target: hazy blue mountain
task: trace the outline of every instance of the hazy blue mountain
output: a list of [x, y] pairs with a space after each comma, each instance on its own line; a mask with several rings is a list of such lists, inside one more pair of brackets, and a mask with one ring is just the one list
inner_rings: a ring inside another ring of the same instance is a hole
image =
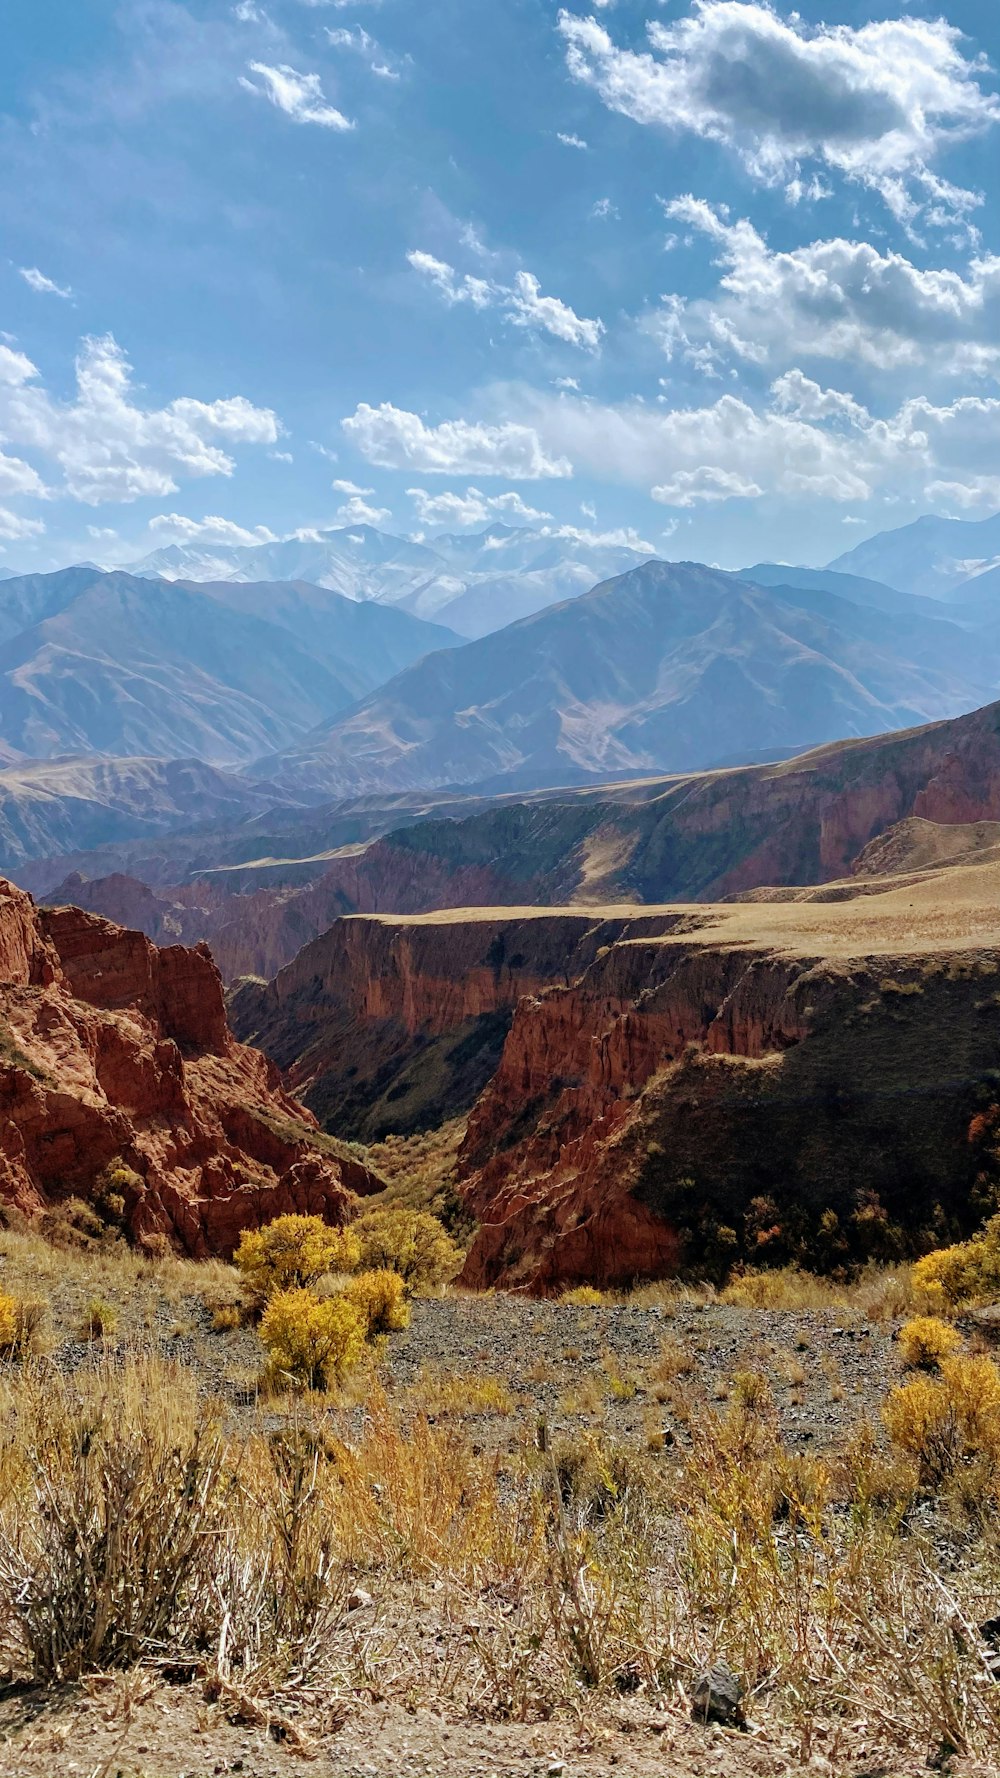
[[449, 633], [402, 612], [361, 607], [334, 593], [296, 585], [226, 587], [194, 586], [81, 568], [2, 582], [0, 597], [0, 741], [24, 755], [45, 758], [63, 754], [198, 756], [217, 765], [237, 767], [304, 734], [316, 723], [345, 708], [428, 650], [453, 641]]
[[303, 741], [253, 768], [292, 792], [316, 796], [464, 784], [577, 782], [599, 775], [688, 770], [769, 750], [802, 747], [838, 737], [871, 734], [961, 712], [993, 697], [1000, 678], [1000, 649], [939, 616], [887, 614], [822, 591], [799, 588], [772, 591], [696, 564], [666, 564], [653, 560], [587, 593], [456, 650], [432, 654], [342, 715], [320, 725]]
[[904, 591], [947, 600], [964, 581], [1000, 562], [1000, 513], [981, 520], [960, 520], [927, 515], [899, 529], [882, 532], [860, 544], [828, 565], [835, 571], [870, 577]]
[[591, 589], [595, 584], [646, 559], [645, 554], [625, 546], [595, 542], [577, 534], [560, 536], [555, 529], [516, 528], [497, 523], [482, 531], [441, 534], [423, 544], [395, 537], [365, 526], [334, 529], [303, 538], [252, 546], [170, 545], [132, 566], [131, 573], [203, 582], [303, 580], [338, 592], [353, 600], [395, 606], [418, 617], [443, 623], [465, 637], [478, 637], [547, 606]]

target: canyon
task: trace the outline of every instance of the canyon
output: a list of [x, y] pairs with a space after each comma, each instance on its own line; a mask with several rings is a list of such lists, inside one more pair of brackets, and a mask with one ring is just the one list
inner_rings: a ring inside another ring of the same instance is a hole
[[[204, 842], [186, 871], [184, 843], [165, 836], [144, 852], [112, 853], [110, 875], [101, 872], [102, 853], [90, 853], [68, 877], [55, 865], [22, 873], [46, 902], [72, 901], [143, 930], [154, 939], [207, 940], [228, 983], [244, 975], [271, 977], [343, 913], [413, 913], [465, 907], [645, 904], [723, 899], [762, 888], [804, 886], [905, 867], [911, 851], [905, 823], [921, 822], [920, 862], [943, 857], [965, 844], [958, 830], [1000, 819], [1000, 705], [992, 704], [961, 718], [864, 740], [836, 743], [778, 763], [473, 802], [467, 814], [460, 799], [427, 797], [408, 811], [402, 827], [398, 802], [332, 813], [325, 835], [342, 844], [323, 857], [318, 812], [310, 812], [304, 838], [312, 856], [295, 854], [296, 815], [266, 839], [289, 856], [252, 858], [253, 845], [244, 838], [241, 860], [206, 868]], [[179, 879], [170, 882], [171, 847], [176, 844]]]
[[160, 1240], [194, 1256], [231, 1253], [241, 1231], [288, 1210], [316, 1213], [338, 1223], [361, 1195], [383, 1184], [362, 1159], [321, 1133], [311, 1115], [285, 1092], [274, 1064], [234, 1040], [227, 1023], [219, 973], [205, 947], [156, 949], [144, 936], [77, 909], [39, 910], [26, 893], [0, 881], [0, 1199], [7, 1210], [29, 1217], [65, 1208], [71, 1200], [113, 1207], [110, 1220], [139, 1245]]
[[625, 1284], [682, 1270], [721, 1275], [734, 1263], [794, 1260], [820, 1268], [895, 1257], [978, 1222], [989, 1199], [1000, 1028], [996, 907], [1000, 864], [974, 854], [967, 865], [725, 904], [649, 909], [472, 910], [413, 917], [347, 916], [267, 985], [246, 983], [231, 998], [235, 1030], [268, 1050], [322, 1121], [361, 1137], [432, 1128], [450, 1113], [469, 1115], [458, 1164], [458, 1191], [478, 1226], [462, 1275], [465, 1285], [549, 1291], [579, 1282]]

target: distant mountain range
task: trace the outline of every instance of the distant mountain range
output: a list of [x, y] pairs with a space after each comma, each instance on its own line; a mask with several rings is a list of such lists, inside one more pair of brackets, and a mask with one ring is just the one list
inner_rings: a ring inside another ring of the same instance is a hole
[[948, 622], [939, 605], [904, 600], [890, 613], [825, 590], [825, 586], [769, 588], [695, 564], [649, 561], [579, 597], [455, 650], [429, 655], [349, 710], [321, 724], [303, 740], [251, 768], [296, 796], [334, 796], [465, 784], [493, 788], [581, 782], [600, 776], [691, 770], [754, 757], [773, 757], [834, 738], [873, 733], [957, 714], [994, 696], [1000, 677], [1000, 639]]
[[498, 523], [480, 532], [440, 535], [426, 544], [388, 535], [368, 526], [342, 528], [257, 546], [215, 547], [169, 545], [130, 567], [131, 574], [194, 581], [269, 582], [294, 579], [332, 590], [352, 599], [393, 606], [421, 618], [443, 623], [466, 638], [476, 638], [565, 599], [590, 590], [596, 584], [649, 558], [643, 551], [595, 540], [561, 529], [514, 528]]
[[0, 744], [36, 759], [68, 754], [194, 756], [218, 766], [241, 767], [265, 752], [290, 743], [427, 652], [456, 642], [454, 633], [401, 611], [356, 603], [332, 591], [285, 583], [239, 587], [172, 583], [78, 566], [54, 574], [11, 578], [0, 583]]
[[209, 823], [237, 824], [273, 808], [279, 799], [272, 786], [255, 784], [195, 760], [162, 760], [145, 758], [93, 759], [27, 761], [0, 769], [0, 874], [16, 872], [26, 860], [70, 854], [118, 841], [159, 836]]
[[940, 599], [964, 601], [977, 577], [1000, 565], [1000, 513], [981, 520], [963, 520], [927, 515], [906, 526], [877, 534], [834, 560], [829, 567], [838, 572], [870, 577], [901, 590]]

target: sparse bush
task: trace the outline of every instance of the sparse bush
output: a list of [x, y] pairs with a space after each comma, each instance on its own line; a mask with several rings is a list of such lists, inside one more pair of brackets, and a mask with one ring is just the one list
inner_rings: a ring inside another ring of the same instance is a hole
[[351, 1272], [357, 1268], [361, 1255], [361, 1244], [352, 1230], [329, 1227], [319, 1216], [289, 1215], [280, 1216], [259, 1230], [244, 1230], [234, 1257], [235, 1264], [259, 1302], [265, 1302], [278, 1292], [305, 1290], [320, 1277], [331, 1272]]
[[236, 1330], [242, 1325], [243, 1317], [243, 1310], [238, 1303], [219, 1305], [212, 1313], [212, 1328], [215, 1333], [222, 1333]]
[[40, 1299], [24, 1299], [5, 1293], [0, 1293], [0, 1354], [11, 1356], [25, 1357], [43, 1350], [48, 1304]]
[[720, 1301], [740, 1307], [780, 1310], [792, 1310], [831, 1307], [842, 1301], [842, 1294], [826, 1280], [791, 1265], [773, 1270], [747, 1271], [732, 1280], [720, 1293]]
[[601, 1306], [605, 1300], [604, 1294], [598, 1288], [587, 1285], [581, 1285], [563, 1293], [559, 1299], [562, 1304], [581, 1307], [594, 1307]]
[[893, 1443], [917, 1461], [922, 1486], [934, 1489], [950, 1479], [960, 1466], [985, 1459], [991, 1478], [1000, 1464], [1000, 1369], [986, 1357], [948, 1357], [941, 1361], [939, 1377], [920, 1376], [892, 1390], [882, 1413]]
[[409, 1309], [406, 1299], [405, 1280], [397, 1273], [387, 1269], [360, 1272], [351, 1278], [343, 1293], [346, 1299], [356, 1307], [363, 1317], [369, 1339], [388, 1332], [401, 1331], [409, 1325]]
[[980, 1234], [968, 1241], [929, 1253], [915, 1263], [912, 1276], [914, 1293], [932, 1308], [958, 1308], [971, 1303], [991, 1299], [1000, 1295], [1000, 1215], [989, 1220]]
[[92, 1340], [113, 1337], [117, 1329], [119, 1318], [118, 1308], [103, 1299], [96, 1296], [90, 1301], [84, 1314], [82, 1332], [84, 1338]]
[[360, 1243], [360, 1267], [365, 1270], [393, 1270], [402, 1277], [411, 1291], [430, 1289], [453, 1277], [461, 1265], [462, 1253], [437, 1218], [426, 1212], [397, 1207], [367, 1211], [353, 1223], [350, 1232]]
[[933, 1316], [922, 1316], [911, 1319], [899, 1332], [898, 1341], [904, 1365], [910, 1368], [935, 1369], [943, 1359], [954, 1356], [961, 1344], [960, 1337], [952, 1326]]
[[272, 1380], [284, 1379], [307, 1388], [323, 1390], [338, 1382], [359, 1362], [365, 1348], [365, 1322], [361, 1311], [342, 1294], [320, 1302], [307, 1288], [276, 1291], [270, 1298], [260, 1324], [260, 1336], [269, 1358], [269, 1372]]

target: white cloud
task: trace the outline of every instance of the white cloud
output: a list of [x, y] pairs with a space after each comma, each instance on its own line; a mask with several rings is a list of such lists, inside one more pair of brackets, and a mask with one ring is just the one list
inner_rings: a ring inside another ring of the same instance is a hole
[[8, 345], [0, 345], [0, 385], [17, 387], [36, 378], [39, 373], [30, 359], [24, 354], [14, 350]]
[[[262, 525], [248, 529], [220, 516], [207, 516], [199, 522], [176, 513], [156, 515], [149, 522], [148, 530], [159, 546], [171, 543], [246, 546], [276, 542], [277, 535]], [[115, 535], [89, 526], [90, 534], [96, 536]]]
[[[61, 471], [64, 491], [90, 505], [177, 492], [177, 476], [230, 476], [235, 460], [217, 443], [275, 444], [281, 431], [275, 414], [238, 397], [209, 402], [183, 397], [155, 410], [138, 405], [131, 385], [131, 366], [113, 336], [84, 339], [76, 363], [77, 397], [61, 402], [39, 384], [37, 370], [23, 355], [0, 348], [0, 436], [41, 454]], [[43, 487], [35, 471], [20, 463], [13, 472], [24, 484], [15, 491], [41, 493]], [[9, 486], [0, 459], [0, 491]]]
[[617, 207], [609, 197], [604, 197], [594, 202], [590, 212], [593, 218], [601, 220], [620, 219], [620, 213]]
[[335, 107], [328, 103], [323, 93], [319, 74], [313, 73], [303, 74], [284, 63], [275, 67], [255, 61], [249, 64], [250, 71], [258, 76], [262, 85], [241, 76], [240, 83], [247, 91], [267, 99], [296, 123], [317, 125], [342, 131], [351, 130], [355, 125]]
[[861, 25], [810, 26], [796, 12], [783, 19], [765, 0], [696, 0], [692, 15], [675, 22], [651, 22], [647, 27], [650, 51], [621, 49], [599, 22], [563, 11], [558, 19], [571, 77], [595, 90], [607, 106], [640, 122], [717, 141], [738, 152], [751, 175], [769, 183], [788, 183], [802, 177], [803, 164], [812, 162], [878, 189], [896, 215], [908, 221], [921, 201], [942, 212], [928, 221], [961, 215], [975, 199], [930, 173], [930, 164], [941, 149], [989, 126], [1000, 118], [1000, 102], [977, 84], [985, 64], [964, 56], [960, 32], [941, 19], [882, 19]]
[[459, 276], [451, 265], [423, 251], [417, 250], [407, 253], [408, 264], [431, 282], [449, 305], [467, 302], [477, 309], [487, 308], [494, 299], [494, 286], [485, 280], [469, 275]]
[[12, 512], [8, 509], [0, 507], [0, 539], [7, 541], [23, 540], [43, 534], [46, 527], [42, 521], [23, 517]]
[[656, 553], [654, 545], [645, 540], [631, 527], [618, 528], [602, 531], [566, 525], [543, 528], [543, 535], [595, 548], [627, 548], [642, 553], [652, 555]]
[[348, 496], [356, 496], [360, 498], [364, 498], [372, 496], [376, 490], [368, 487], [362, 487], [350, 480], [344, 479], [336, 479], [331, 483], [332, 491]]
[[698, 504], [721, 502], [734, 498], [759, 498], [763, 491], [756, 483], [733, 471], [704, 465], [694, 470], [678, 470], [671, 480], [651, 489], [651, 497], [662, 504], [687, 509]]
[[550, 334], [570, 345], [595, 351], [605, 330], [602, 320], [579, 317], [572, 308], [558, 298], [542, 295], [538, 279], [525, 270], [517, 271], [512, 286], [459, 273], [449, 264], [423, 251], [411, 251], [406, 255], [410, 265], [429, 280], [449, 305], [466, 302], [478, 309], [497, 307], [513, 325]]
[[564, 146], [583, 151], [588, 150], [589, 144], [578, 135], [574, 133], [558, 131], [557, 140]]
[[569, 476], [573, 472], [566, 458], [547, 456], [533, 427], [507, 421], [499, 424], [455, 420], [428, 427], [418, 414], [401, 410], [386, 402], [375, 408], [364, 402], [340, 423], [353, 444], [367, 460], [379, 467], [448, 475], [477, 474], [524, 480]]
[[447, 491], [436, 495], [417, 487], [406, 489], [407, 494], [414, 502], [419, 523], [432, 526], [444, 525], [463, 527], [485, 524], [493, 517], [530, 525], [551, 519], [551, 514], [528, 506], [516, 491], [511, 490], [490, 497], [472, 485], [462, 493]]
[[40, 294], [52, 294], [66, 300], [71, 300], [73, 295], [71, 288], [61, 286], [36, 268], [19, 267], [18, 270], [21, 277], [32, 290]]
[[392, 515], [390, 509], [374, 507], [361, 496], [354, 494], [338, 508], [335, 516], [338, 523], [344, 526], [361, 525], [379, 528], [391, 521]]
[[578, 379], [570, 376], [561, 376], [554, 379], [554, 386], [558, 388], [572, 391], [579, 392], [580, 386]]
[[925, 396], [909, 399], [886, 417], [875, 416], [849, 393], [822, 387], [796, 368], [776, 380], [767, 398], [757, 406], [730, 393], [697, 408], [666, 408], [635, 400], [607, 405], [541, 389], [503, 387], [493, 392], [493, 403], [531, 427], [542, 452], [560, 456], [575, 472], [653, 492], [656, 499], [682, 507], [734, 497], [857, 504], [876, 498], [889, 502], [933, 503], [945, 485], [952, 505], [962, 487], [968, 507], [989, 508], [1000, 467], [1000, 397], [963, 396], [941, 406]]
[[595, 350], [604, 331], [603, 321], [579, 317], [573, 309], [559, 299], [541, 295], [539, 281], [531, 274], [522, 270], [517, 273], [512, 291], [508, 293], [509, 319], [516, 325], [546, 332], [574, 346]]
[[951, 270], [921, 270], [898, 252], [882, 253], [870, 243], [839, 238], [819, 240], [786, 252], [773, 252], [749, 220], [730, 222], [722, 211], [690, 195], [665, 204], [666, 215], [708, 236], [716, 245], [723, 270], [718, 295], [690, 303], [671, 296], [651, 323], [669, 353], [709, 349], [720, 359], [728, 354], [752, 361], [809, 357], [857, 362], [885, 370], [929, 366], [951, 373], [986, 374], [1000, 372], [1000, 257], [985, 255], [972, 259], [967, 275]]
[[388, 61], [376, 40], [360, 25], [349, 28], [327, 28], [326, 35], [332, 47], [350, 50], [360, 54], [367, 64], [371, 73], [380, 77], [395, 80], [400, 79], [400, 72]]

